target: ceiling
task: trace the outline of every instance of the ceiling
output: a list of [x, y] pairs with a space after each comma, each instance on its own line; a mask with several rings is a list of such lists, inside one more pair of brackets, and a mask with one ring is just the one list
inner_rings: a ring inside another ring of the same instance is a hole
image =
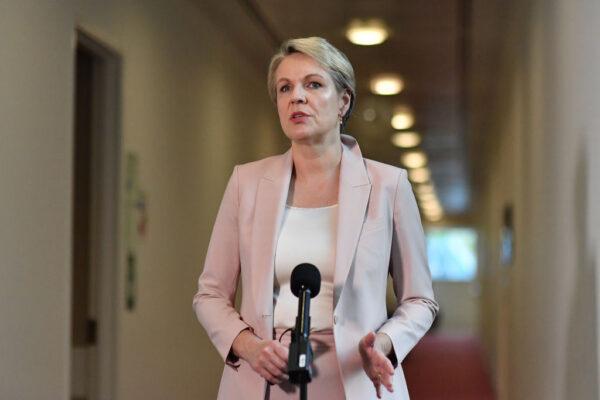
[[[357, 83], [357, 104], [346, 131], [358, 138], [365, 157], [399, 166], [402, 151], [391, 144], [390, 138], [394, 131], [390, 124], [393, 108], [397, 105], [408, 105], [414, 112], [416, 121], [414, 127], [424, 138], [420, 146], [428, 156], [433, 183], [446, 215], [457, 216], [468, 214], [472, 196], [473, 146], [478, 143], [467, 131], [472, 122], [466, 107], [486, 107], [468, 101], [467, 96], [474, 93], [484, 102], [489, 84], [488, 73], [494, 66], [488, 62], [486, 68], [480, 67], [479, 58], [489, 60], [482, 50], [490, 47], [497, 41], [493, 34], [472, 40], [473, 15], [478, 18], [476, 22], [478, 30], [493, 32], [479, 16], [491, 16], [496, 8], [501, 7], [500, 0], [439, 0], [414, 1], [382, 0], [313, 0], [293, 1], [271, 0], [240, 0], [229, 2], [197, 0], [219, 23], [244, 53], [265, 76], [269, 58], [281, 42], [287, 38], [313, 36], [322, 36], [345, 53], [353, 64]], [[355, 46], [344, 37], [345, 27], [352, 18], [382, 18], [392, 30], [392, 36], [380, 46]], [[401, 75], [405, 83], [404, 91], [394, 96], [372, 95], [367, 87], [373, 74], [393, 72]], [[366, 109], [374, 109], [377, 117], [369, 122], [363, 116]], [[475, 92], [468, 85], [473, 82], [477, 84]], [[478, 57], [474, 64], [473, 55]]]

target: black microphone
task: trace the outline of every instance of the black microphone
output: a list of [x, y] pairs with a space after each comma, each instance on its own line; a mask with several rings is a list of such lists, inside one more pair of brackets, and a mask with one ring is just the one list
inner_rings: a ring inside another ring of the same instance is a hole
[[309, 342], [310, 324], [310, 299], [318, 295], [320, 290], [321, 280], [321, 276], [319, 271], [314, 265], [307, 263], [297, 265], [292, 272], [290, 281], [292, 293], [299, 298], [298, 305], [298, 314], [296, 318], [296, 323], [289, 349], [288, 368], [288, 373], [291, 383], [297, 384], [301, 384], [301, 391], [312, 378], [312, 350]]

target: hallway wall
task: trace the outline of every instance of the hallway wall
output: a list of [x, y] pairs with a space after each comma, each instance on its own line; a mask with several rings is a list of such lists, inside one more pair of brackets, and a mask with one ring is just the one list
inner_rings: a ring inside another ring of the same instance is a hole
[[[0, 4], [0, 188], [0, 368], [0, 399], [67, 399], [69, 393], [71, 210], [74, 32], [78, 26], [122, 55], [122, 149], [136, 153], [140, 161], [140, 182], [148, 197], [148, 235], [139, 245], [138, 306], [133, 312], [125, 311], [123, 289], [124, 269], [122, 261], [118, 267], [117, 376], [116, 399], [214, 399], [223, 364], [196, 320], [191, 305], [213, 221], [227, 180], [234, 164], [276, 153], [286, 147], [265, 87], [266, 73], [247, 61], [218, 29], [218, 23], [191, 1], [98, 0], [47, 2], [28, 0], [7, 0]], [[266, 47], [255, 51], [272, 52], [267, 42], [258, 40]]]
[[[599, 148], [600, 122], [597, 110], [600, 106], [600, 53], [596, 38], [600, 36], [600, 3], [593, 0], [570, 1], [566, 0], [511, 2], [511, 13], [505, 25], [506, 39], [501, 63], [498, 68], [496, 97], [489, 100], [490, 108], [487, 131], [474, 133], [489, 136], [486, 151], [488, 161], [476, 202], [483, 241], [482, 254], [482, 330], [493, 367], [500, 399], [598, 399], [598, 291], [596, 287], [600, 262], [596, 251], [600, 234]], [[502, 209], [505, 204], [513, 204], [515, 212], [515, 258], [512, 266], [502, 266], [499, 261], [499, 251]]]

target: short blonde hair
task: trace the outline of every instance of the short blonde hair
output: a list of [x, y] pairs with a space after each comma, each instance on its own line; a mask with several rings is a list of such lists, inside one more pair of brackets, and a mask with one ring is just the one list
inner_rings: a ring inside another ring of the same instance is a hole
[[280, 64], [285, 57], [294, 53], [302, 53], [309, 56], [319, 63], [322, 67], [328, 71], [339, 93], [347, 91], [351, 97], [349, 107], [342, 119], [340, 130], [344, 127], [352, 112], [356, 96], [355, 91], [355, 79], [353, 67], [347, 57], [340, 51], [323, 38], [319, 37], [310, 37], [306, 38], [299, 38], [286, 40], [281, 46], [279, 50], [271, 59], [268, 71], [267, 83], [270, 97], [275, 104], [277, 100], [277, 93], [275, 79], [275, 73]]

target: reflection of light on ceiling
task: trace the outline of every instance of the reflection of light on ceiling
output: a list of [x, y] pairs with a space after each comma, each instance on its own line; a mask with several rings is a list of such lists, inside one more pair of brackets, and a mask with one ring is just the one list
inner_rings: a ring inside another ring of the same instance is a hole
[[409, 108], [405, 107], [399, 107], [395, 109], [391, 122], [394, 129], [401, 130], [409, 129], [413, 126], [414, 122], [414, 116], [412, 112]]
[[392, 74], [382, 74], [384, 75], [379, 75], [371, 79], [370, 86], [371, 91], [375, 94], [384, 95], [393, 95], [397, 94], [402, 90], [404, 85], [402, 79], [398, 75]]
[[363, 111], [363, 117], [365, 121], [370, 122], [374, 121], [376, 117], [376, 111], [372, 108], [368, 108]]
[[402, 155], [402, 164], [408, 168], [414, 169], [424, 167], [427, 163], [427, 158], [425, 154], [421, 151], [412, 151], [406, 153]]
[[346, 36], [349, 41], [355, 44], [367, 46], [380, 44], [384, 42], [390, 34], [384, 22], [378, 19], [373, 19], [365, 20], [353, 19], [346, 30]]
[[421, 141], [420, 135], [416, 132], [408, 131], [406, 132], [398, 132], [392, 135], [391, 140], [394, 145], [401, 148], [409, 148], [417, 146]]
[[422, 167], [423, 168], [418, 168], [410, 170], [409, 171], [409, 178], [412, 182], [417, 183], [424, 183], [430, 180], [430, 172], [428, 168]]

